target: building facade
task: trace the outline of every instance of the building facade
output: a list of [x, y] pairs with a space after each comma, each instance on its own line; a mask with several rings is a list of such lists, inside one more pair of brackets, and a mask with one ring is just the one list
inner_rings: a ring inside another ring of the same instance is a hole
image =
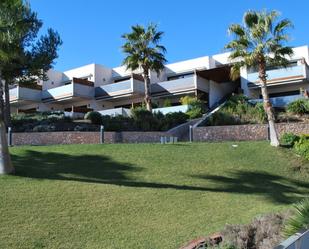
[[[10, 92], [10, 100], [12, 112], [27, 112], [60, 110], [73, 115], [82, 115], [91, 110], [99, 111], [103, 114], [112, 115], [123, 114], [133, 106], [139, 105], [143, 102], [144, 84], [141, 72], [128, 72], [125, 67], [110, 68], [96, 64], [92, 64], [63, 72], [51, 70], [47, 73], [48, 81], [41, 81], [35, 86], [19, 84], [11, 87]], [[252, 69], [242, 69], [240, 79], [235, 81], [230, 81], [230, 62], [227, 53], [212, 55], [165, 65], [164, 69], [159, 76], [154, 72], [150, 73], [152, 103], [162, 108], [167, 98], [174, 107], [170, 110], [184, 110], [180, 105], [180, 98], [184, 96], [195, 96], [204, 101], [210, 108], [216, 105], [221, 99], [234, 92], [242, 92], [250, 98], [260, 100], [261, 96], [257, 72]], [[302, 91], [309, 90], [309, 72], [308, 68], [309, 58], [308, 46], [294, 48], [294, 55], [288, 68], [269, 68], [267, 72], [270, 96], [275, 106], [284, 106], [290, 101], [300, 97]]]

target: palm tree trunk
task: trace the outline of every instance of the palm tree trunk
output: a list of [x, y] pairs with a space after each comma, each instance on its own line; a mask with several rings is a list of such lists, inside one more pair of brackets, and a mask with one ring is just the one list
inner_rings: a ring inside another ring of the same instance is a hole
[[263, 99], [264, 107], [264, 109], [267, 115], [269, 127], [270, 141], [271, 146], [275, 146], [275, 147], [279, 146], [279, 142], [277, 133], [275, 125], [275, 117], [273, 108], [269, 98], [267, 87], [266, 65], [266, 64], [263, 60], [262, 62], [259, 63], [259, 77], [261, 84], [261, 91]]
[[12, 164], [11, 159], [9, 152], [7, 140], [6, 129], [3, 118], [4, 101], [3, 98], [3, 82], [0, 74], [0, 123], [0, 174], [10, 174], [15, 172], [14, 168]]
[[5, 97], [4, 110], [4, 121], [7, 128], [10, 127], [11, 127], [11, 112], [10, 107], [9, 90], [9, 85], [10, 83], [7, 79], [4, 84], [4, 93]]
[[150, 91], [150, 80], [148, 70], [144, 70], [144, 76], [145, 92], [145, 98], [144, 98], [147, 110], [151, 112], [152, 111], [152, 107]]

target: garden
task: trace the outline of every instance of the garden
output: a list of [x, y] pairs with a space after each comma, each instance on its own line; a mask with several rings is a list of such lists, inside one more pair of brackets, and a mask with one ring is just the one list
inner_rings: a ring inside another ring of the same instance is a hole
[[[205, 125], [210, 126], [230, 125], [251, 124], [262, 124], [267, 123], [267, 117], [263, 107], [263, 103], [252, 103], [246, 96], [242, 95], [232, 95], [226, 102], [223, 107], [208, 118]], [[292, 102], [285, 108], [276, 108], [275, 114], [277, 123], [291, 122], [309, 122], [309, 99], [304, 98]]]

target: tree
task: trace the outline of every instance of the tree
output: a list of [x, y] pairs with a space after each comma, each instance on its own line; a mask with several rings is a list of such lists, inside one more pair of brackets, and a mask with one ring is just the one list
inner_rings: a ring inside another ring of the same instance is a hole
[[122, 47], [123, 51], [126, 55], [126, 56], [123, 62], [127, 69], [128, 70], [134, 71], [141, 68], [142, 72], [145, 86], [145, 102], [147, 110], [151, 111], [152, 109], [150, 89], [150, 71], [154, 71], [159, 75], [164, 67], [164, 65], [167, 61], [164, 55], [166, 51], [165, 47], [159, 44], [160, 41], [164, 33], [160, 31], [157, 31], [157, 25], [151, 24], [146, 27], [146, 28], [140, 25], [132, 26], [132, 32], [123, 35], [122, 38], [126, 39], [125, 43]]
[[259, 12], [253, 11], [249, 11], [244, 14], [243, 25], [239, 24], [232, 24], [228, 30], [230, 34], [235, 38], [224, 47], [232, 52], [229, 57], [233, 64], [231, 70], [231, 75], [232, 79], [239, 77], [241, 67], [250, 67], [258, 69], [261, 91], [263, 98], [264, 108], [267, 115], [269, 125], [271, 145], [274, 146], [279, 146], [279, 141], [275, 126], [275, 118], [273, 109], [269, 98], [267, 86], [267, 67], [274, 66], [287, 67], [289, 62], [288, 57], [293, 56], [293, 51], [291, 47], [285, 45], [289, 38], [285, 31], [292, 26], [291, 20], [285, 19], [278, 21], [279, 12], [275, 11], [268, 12], [266, 11]]
[[14, 173], [14, 168], [11, 162], [6, 136], [4, 121], [3, 84], [7, 85], [14, 80], [20, 81], [24, 78], [31, 79], [36, 79], [46, 77], [46, 72], [51, 66], [52, 60], [49, 64], [47, 63], [50, 58], [45, 58], [47, 53], [56, 59], [57, 55], [57, 49], [61, 42], [59, 34], [49, 28], [47, 35], [37, 38], [38, 33], [43, 23], [37, 18], [37, 14], [31, 10], [30, 5], [22, 0], [4, 0], [0, 2], [0, 174]]
[[[42, 24], [41, 20], [37, 19], [36, 14], [37, 13], [31, 12], [29, 4], [24, 12], [24, 22], [19, 27], [19, 38], [10, 44], [10, 49], [14, 52], [14, 56], [8, 61], [2, 65], [2, 73], [4, 81], [4, 94], [5, 98], [4, 103], [4, 121], [7, 127], [11, 125], [11, 117], [9, 95], [9, 85], [21, 83], [24, 85], [37, 84], [37, 80], [47, 80], [46, 72], [52, 67], [53, 62], [58, 56], [57, 49], [62, 42], [57, 32], [56, 32], [49, 28], [46, 35], [42, 36], [34, 43], [33, 41], [37, 36]], [[13, 33], [13, 28], [7, 31]], [[29, 47], [26, 50], [25, 47]]]

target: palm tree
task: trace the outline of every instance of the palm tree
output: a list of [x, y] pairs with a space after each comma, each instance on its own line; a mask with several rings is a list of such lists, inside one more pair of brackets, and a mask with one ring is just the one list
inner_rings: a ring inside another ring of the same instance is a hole
[[122, 35], [125, 40], [125, 44], [122, 46], [123, 51], [126, 55], [126, 56], [123, 62], [127, 69], [133, 71], [141, 68], [142, 72], [145, 86], [145, 102], [147, 110], [151, 111], [152, 109], [151, 101], [150, 84], [150, 71], [155, 71], [158, 75], [162, 70], [167, 60], [166, 60], [164, 55], [166, 51], [165, 47], [159, 44], [160, 41], [164, 33], [160, 31], [157, 31], [157, 25], [153, 24], [149, 24], [146, 28], [140, 25], [131, 26], [133, 32]]
[[254, 11], [249, 11], [244, 14], [243, 25], [239, 24], [233, 24], [228, 28], [229, 34], [234, 35], [234, 39], [224, 47], [232, 52], [229, 57], [232, 62], [234, 62], [231, 71], [231, 78], [234, 79], [239, 76], [240, 70], [243, 67], [250, 67], [258, 69], [261, 91], [263, 97], [264, 107], [268, 119], [270, 134], [271, 146], [279, 146], [279, 141], [275, 126], [275, 118], [273, 109], [269, 98], [267, 86], [267, 67], [274, 66], [287, 67], [289, 62], [288, 57], [294, 54], [291, 47], [284, 45], [289, 40], [289, 36], [286, 33], [287, 28], [292, 27], [292, 23], [288, 19], [278, 20], [279, 13], [276, 11], [267, 12], [267, 11], [258, 12]]

